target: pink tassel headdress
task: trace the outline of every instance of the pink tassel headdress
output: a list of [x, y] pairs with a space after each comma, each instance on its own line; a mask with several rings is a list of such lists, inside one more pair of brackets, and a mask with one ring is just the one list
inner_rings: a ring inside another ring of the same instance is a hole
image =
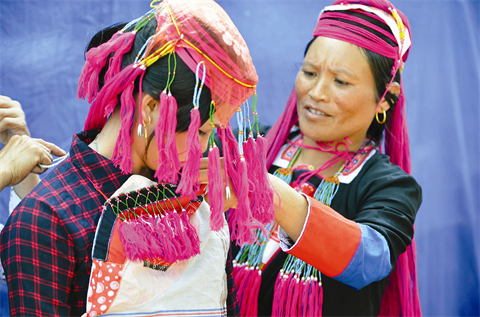
[[[212, 0], [203, 1], [200, 7], [196, 1], [166, 0], [152, 2], [153, 9], [141, 18], [131, 22], [109, 40], [101, 45], [88, 51], [86, 55], [86, 61], [79, 80], [78, 98], [87, 98], [91, 105], [84, 129], [102, 128], [117, 105], [120, 96], [120, 112], [122, 126], [111, 161], [125, 173], [131, 173], [133, 166], [131, 158], [132, 129], [142, 137], [145, 133], [142, 117], [141, 93], [137, 104], [132, 95], [135, 88], [142, 92], [142, 84], [147, 68], [164, 56], [178, 56], [198, 76], [204, 79], [200, 82], [209, 88], [220, 128], [224, 132], [229, 129], [228, 122], [235, 112], [255, 91], [258, 78], [246, 44], [236, 27], [222, 8]], [[155, 131], [159, 160], [155, 175], [159, 182], [176, 184], [182, 172], [177, 191], [181, 196], [195, 197], [199, 188], [198, 172], [202, 158], [201, 147], [198, 138], [198, 130], [201, 124], [198, 106], [200, 91], [196, 91], [194, 95], [197, 105], [191, 112], [191, 123], [188, 129], [186, 162], [182, 165], [178, 160], [175, 138], [177, 103], [169, 88], [175, 74], [173, 66], [173, 74], [159, 98], [160, 116]], [[246, 179], [246, 163], [237, 161], [236, 157], [227, 155], [224, 160], [226, 179], [241, 179], [239, 186], [234, 189], [241, 202], [237, 210], [245, 220], [249, 227], [256, 223], [252, 217], [249, 197], [250, 185]], [[208, 168], [209, 181], [215, 197], [212, 201], [212, 228], [220, 229], [220, 213], [223, 218], [223, 200], [218, 197], [220, 187], [229, 190], [227, 181], [215, 185], [213, 180], [222, 180], [218, 154], [212, 146], [212, 162]], [[157, 19], [157, 28], [155, 34], [146, 41], [134, 63], [121, 69], [122, 57], [131, 50], [137, 32], [152, 19]], [[108, 62], [104, 86], [99, 90], [99, 74]], [[260, 158], [265, 156], [266, 147], [263, 142], [253, 153]], [[267, 171], [264, 163], [256, 172], [266, 176]], [[138, 127], [133, 127], [136, 109], [138, 111], [139, 123]], [[262, 186], [270, 188], [264, 176]], [[239, 146], [238, 144], [225, 142], [229, 146]], [[249, 161], [262, 161], [258, 159]]]
[[[401, 71], [406, 60], [411, 46], [411, 39], [409, 22], [405, 15], [386, 0], [369, 0], [365, 1], [345, 0], [337, 0], [330, 6], [325, 7], [320, 14], [318, 22], [313, 33], [314, 37], [320, 36], [332, 38], [351, 43], [394, 60], [394, 65], [392, 69], [392, 78], [379, 102], [381, 102], [389, 88], [397, 71]], [[421, 316], [421, 312], [416, 273], [416, 251], [415, 242], [412, 238], [412, 242], [404, 253], [399, 256], [396, 267], [390, 277], [390, 281], [382, 300], [380, 316]], [[408, 132], [405, 109], [405, 98], [401, 81], [400, 83], [400, 94], [395, 108], [385, 129], [385, 138], [384, 142], [385, 154], [389, 156], [392, 163], [397, 165], [410, 175], [411, 169]], [[269, 142], [267, 156], [267, 167], [272, 164], [280, 149], [286, 141], [292, 127], [298, 123], [296, 94], [293, 90], [281, 115], [266, 137]], [[348, 10], [353, 10], [380, 21], [389, 26], [393, 35], [365, 20], [345, 13]], [[380, 33], [394, 42], [399, 46], [392, 46], [375, 34], [363, 28], [341, 20], [347, 20], [363, 25]]]

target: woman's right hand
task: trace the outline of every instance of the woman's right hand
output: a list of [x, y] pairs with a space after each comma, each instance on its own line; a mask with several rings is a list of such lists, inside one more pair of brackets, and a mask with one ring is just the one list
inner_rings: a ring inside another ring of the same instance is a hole
[[15, 185], [19, 183], [30, 173], [34, 173], [38, 174], [43, 173], [46, 169], [38, 166], [38, 164], [50, 165], [53, 161], [52, 154], [59, 156], [65, 155], [65, 152], [53, 144], [42, 140], [43, 139], [33, 139], [25, 135], [13, 135], [5, 146], [0, 152], [0, 170], [2, 177], [1, 183], [3, 187]]

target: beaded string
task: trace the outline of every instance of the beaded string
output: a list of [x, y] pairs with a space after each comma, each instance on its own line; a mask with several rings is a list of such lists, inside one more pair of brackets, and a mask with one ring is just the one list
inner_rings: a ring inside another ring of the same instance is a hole
[[[247, 120], [245, 127], [245, 128], [248, 127], [250, 128], [249, 136], [247, 137], [251, 137], [253, 136], [252, 131], [252, 124], [250, 118], [250, 107], [248, 99], [245, 102], [245, 104]], [[253, 116], [253, 113], [252, 114]]]
[[[107, 199], [107, 203], [111, 206], [115, 215], [123, 221], [131, 220], [125, 215], [125, 211], [132, 212], [134, 219], [136, 219], [141, 216], [135, 212], [135, 209], [140, 209], [148, 213], [148, 207], [152, 208], [156, 215], [164, 215], [167, 210], [167, 204], [171, 205], [172, 210], [176, 209], [172, 202], [172, 198], [176, 200], [180, 208], [184, 211], [184, 207], [173, 191], [163, 184], [159, 183], [159, 184], [146, 188], [147, 194], [143, 194], [140, 189], [131, 191], [114, 198]], [[139, 200], [141, 196], [145, 198], [144, 206], [140, 204]], [[173, 196], [169, 199], [166, 192]], [[133, 208], [129, 203], [133, 201]], [[150, 199], [150, 195], [153, 195], [153, 199]], [[154, 191], [150, 190], [154, 188]]]
[[[210, 104], [210, 109], [209, 113], [210, 123], [213, 131], [215, 128], [214, 118], [213, 117], [216, 110], [216, 105], [213, 99]], [[210, 133], [209, 139], [210, 149], [214, 148], [212, 147], [215, 146], [216, 146], [214, 135], [214, 133]]]
[[[176, 54], [173, 52], [169, 54], [168, 61], [168, 69], [167, 84], [165, 89], [169, 91], [171, 90], [171, 86], [174, 80], [176, 73], [177, 62], [176, 58]], [[172, 75], [171, 66], [171, 57], [173, 54], [174, 62], [173, 73]], [[172, 77], [171, 79], [169, 78]]]
[[248, 267], [252, 268], [256, 268], [262, 270], [264, 265], [262, 262], [263, 255], [266, 247], [267, 242], [272, 234], [277, 230], [278, 226], [279, 225], [275, 222], [267, 225], [266, 228], [268, 230], [266, 235], [263, 234], [262, 230], [256, 230], [257, 243], [251, 244], [246, 244], [242, 246], [236, 257], [234, 261], [234, 265], [242, 265], [246, 263]]
[[294, 163], [298, 157], [301, 151], [301, 148], [299, 148], [294, 155], [294, 156], [286, 168], [278, 168], [278, 169], [274, 171], [273, 175], [279, 178], [288, 184], [290, 184], [292, 177], [293, 171], [292, 167]]
[[252, 107], [253, 121], [253, 125], [251, 126], [251, 130], [252, 132], [255, 126], [257, 133], [258, 136], [259, 134], [259, 121], [257, 109], [257, 96], [256, 91], [255, 91], [252, 97]]
[[247, 100], [242, 104], [243, 120], [243, 142], [247, 142], [247, 122], [246, 118], [248, 117], [248, 100]]
[[[195, 74], [196, 82], [194, 90], [193, 99], [193, 104], [194, 108], [191, 110], [195, 109], [199, 109], [200, 97], [205, 81], [206, 75], [206, 69], [205, 65], [203, 61], [202, 61], [197, 64], [196, 74], [195, 72]], [[201, 81], [200, 82], [199, 73], [200, 68], [201, 64], [203, 67], [203, 72]]]
[[244, 156], [244, 152], [243, 147], [245, 130], [244, 127], [244, 119], [242, 111], [241, 106], [239, 106], [236, 111], [236, 115], [238, 127], [238, 142], [240, 157], [243, 158]]

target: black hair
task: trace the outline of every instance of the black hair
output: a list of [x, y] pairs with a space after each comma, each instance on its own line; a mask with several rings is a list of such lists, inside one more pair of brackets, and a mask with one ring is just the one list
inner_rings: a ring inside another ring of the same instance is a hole
[[[178, 106], [177, 117], [177, 125], [176, 132], [183, 132], [187, 131], [191, 121], [190, 116], [190, 112], [193, 107], [193, 93], [196, 82], [195, 75], [181, 59], [176, 56], [176, 71], [175, 78], [170, 87], [171, 93], [175, 97]], [[156, 100], [159, 100], [160, 93], [164, 90], [167, 84], [168, 72], [168, 56], [164, 56], [147, 68], [143, 78], [142, 87], [143, 91], [147, 93]], [[131, 50], [123, 56], [122, 63], [122, 68], [133, 63], [138, 53], [149, 37], [155, 34], [157, 26], [157, 19], [152, 19], [142, 28], [137, 33]], [[106, 28], [96, 33], [87, 46], [85, 52], [106, 42], [118, 31], [124, 27], [127, 23], [119, 23]], [[211, 93], [209, 88], [204, 85], [200, 98], [199, 108], [201, 121], [202, 126], [209, 118], [211, 98]], [[103, 87], [105, 74], [108, 68], [108, 62], [99, 75], [99, 90]], [[135, 84], [136, 89], [135, 92], [138, 92], [138, 84], [139, 78]], [[174, 60], [171, 56], [171, 63], [173, 66]]]
[[[386, 88], [392, 77], [391, 71], [394, 65], [394, 60], [381, 55], [364, 48], [360, 48], [365, 55], [369, 64], [374, 79], [376, 90], [374, 91], [375, 95], [375, 99], [378, 104], [380, 98], [385, 92]], [[387, 92], [384, 98], [391, 107], [386, 111], [387, 119], [383, 124], [378, 123], [375, 117], [367, 131], [367, 136], [373, 140], [377, 146], [381, 143], [385, 126], [388, 126], [392, 116], [390, 115], [393, 111], [398, 101], [398, 96], [392, 93]], [[384, 23], [376, 19], [356, 11], [349, 10], [347, 11], [343, 11], [343, 13], [355, 16], [363, 19], [387, 31], [393, 35], [391, 29]], [[393, 46], [398, 46], [397, 44], [387, 37], [379, 32], [366, 26], [356, 22], [344, 19], [335, 18], [335, 20], [340, 20], [343, 22], [355, 25], [367, 30]], [[393, 82], [400, 83], [400, 73], [398, 70], [394, 78]], [[305, 50], [305, 55], [315, 39], [314, 37], [308, 44]], [[382, 114], [379, 118], [383, 118]]]

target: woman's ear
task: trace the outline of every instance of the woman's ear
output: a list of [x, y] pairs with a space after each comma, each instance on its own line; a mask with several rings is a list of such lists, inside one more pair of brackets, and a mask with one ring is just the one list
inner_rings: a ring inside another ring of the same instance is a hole
[[[141, 107], [143, 121], [144, 120], [149, 117], [151, 118], [153, 112], [157, 109], [158, 105], [158, 101], [156, 100], [148, 94], [144, 92], [142, 95], [142, 109]], [[146, 120], [147, 125], [149, 120]]]
[[[397, 82], [393, 82], [390, 86], [388, 90], [388, 92], [393, 94], [397, 96], [397, 98], [400, 94], [400, 86]], [[377, 109], [377, 112], [380, 113], [388, 111], [390, 109], [390, 105], [384, 98]]]

